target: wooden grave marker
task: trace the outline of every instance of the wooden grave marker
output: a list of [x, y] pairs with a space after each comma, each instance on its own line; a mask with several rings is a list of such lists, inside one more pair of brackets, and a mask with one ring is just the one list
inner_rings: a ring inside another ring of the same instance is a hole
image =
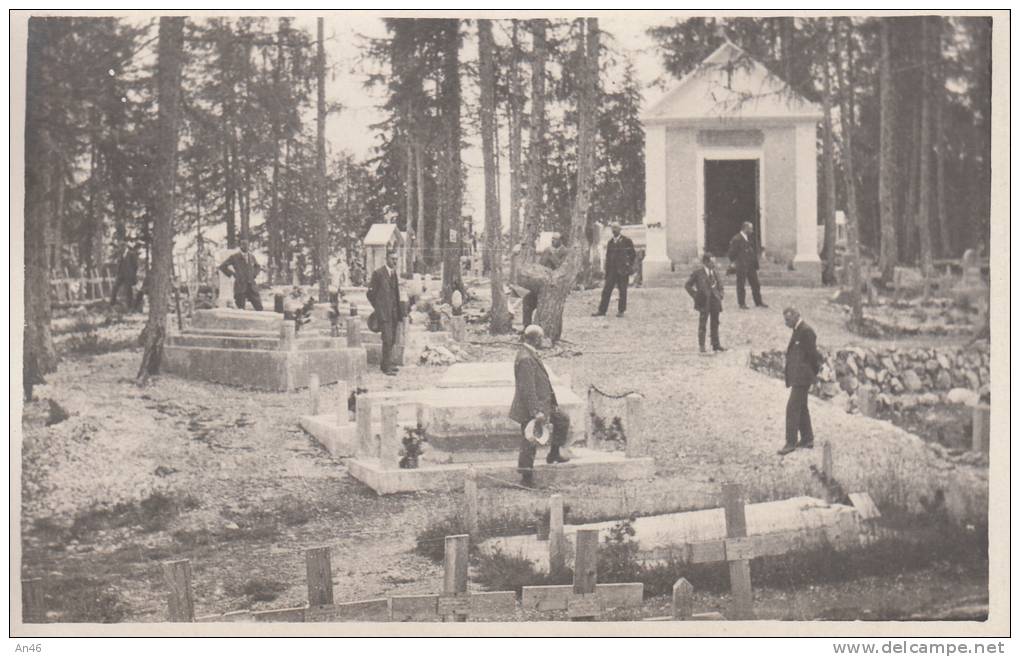
[[[537, 611], [565, 610], [571, 620], [596, 620], [603, 611], [617, 608], [640, 607], [643, 602], [643, 583], [597, 584], [598, 530], [577, 530], [576, 537], [574, 577], [572, 585], [526, 586], [522, 588], [522, 606]], [[552, 530], [549, 541], [553, 540]]]

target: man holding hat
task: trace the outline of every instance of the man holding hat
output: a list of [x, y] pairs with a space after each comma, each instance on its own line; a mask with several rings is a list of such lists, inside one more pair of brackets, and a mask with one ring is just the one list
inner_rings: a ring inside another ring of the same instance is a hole
[[563, 463], [569, 460], [560, 454], [560, 447], [566, 443], [570, 425], [569, 416], [559, 409], [548, 372], [537, 353], [545, 333], [539, 325], [529, 325], [524, 332], [524, 339], [516, 357], [514, 366], [515, 380], [515, 393], [508, 417], [522, 425], [522, 433], [518, 461], [518, 470], [522, 477], [522, 484], [529, 487], [533, 485], [533, 467], [538, 443], [544, 441], [535, 434], [547, 435], [551, 427], [551, 437], [547, 440], [551, 447], [545, 461], [550, 464]]
[[607, 312], [614, 287], [618, 289], [618, 317], [622, 317], [626, 310], [628, 281], [632, 271], [636, 255], [634, 246], [632, 241], [621, 233], [621, 225], [618, 221], [614, 221], [610, 224], [613, 235], [607, 245], [606, 255], [604, 264], [605, 276], [605, 281], [600, 304], [597, 312], [592, 316], [605, 316]]

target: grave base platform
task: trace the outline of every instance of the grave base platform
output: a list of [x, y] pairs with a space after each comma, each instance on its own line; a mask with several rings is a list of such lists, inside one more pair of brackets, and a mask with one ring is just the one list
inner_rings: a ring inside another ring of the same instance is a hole
[[367, 369], [365, 350], [360, 348], [346, 348], [344, 340], [335, 340], [336, 347], [314, 349], [296, 348], [291, 350], [273, 349], [238, 349], [175, 344], [171, 338], [164, 347], [163, 368], [165, 372], [186, 378], [269, 391], [289, 391], [308, 386], [311, 374], [317, 374], [322, 385], [341, 381], [356, 382]]
[[[494, 477], [516, 485], [521, 477], [517, 470], [516, 459], [483, 462], [434, 465], [424, 464], [414, 470], [383, 466], [379, 459], [358, 457], [348, 462], [347, 467], [350, 475], [381, 495], [431, 490], [461, 490], [468, 467], [473, 467], [479, 476]], [[655, 476], [654, 460], [650, 457], [628, 458], [621, 452], [601, 452], [584, 448], [572, 447], [574, 458], [568, 463], [549, 465], [544, 463], [545, 449], [539, 450], [534, 471], [534, 479], [536, 487], [580, 483], [605, 483], [624, 480], [646, 479]]]

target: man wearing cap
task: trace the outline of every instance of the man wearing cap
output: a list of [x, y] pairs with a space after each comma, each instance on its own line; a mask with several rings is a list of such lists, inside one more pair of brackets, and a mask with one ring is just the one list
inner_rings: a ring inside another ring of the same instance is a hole
[[744, 221], [740, 231], [731, 240], [728, 251], [728, 256], [736, 272], [737, 297], [738, 305], [741, 309], [748, 309], [745, 300], [745, 281], [750, 284], [753, 299], [756, 306], [764, 308], [769, 307], [762, 300], [759, 281], [757, 272], [759, 268], [758, 251], [757, 247], [753, 240], [753, 223]]
[[259, 311], [263, 310], [260, 296], [257, 288], [256, 279], [261, 267], [253, 254], [249, 252], [249, 240], [243, 236], [239, 241], [239, 251], [233, 254], [220, 265], [219, 270], [225, 275], [234, 279], [233, 290], [235, 305], [239, 310], [244, 310], [246, 301], [250, 301], [254, 310]]
[[382, 343], [380, 366], [384, 374], [391, 376], [397, 375], [397, 369], [392, 362], [392, 353], [396, 340], [397, 328], [403, 318], [399, 294], [399, 280], [396, 272], [397, 256], [395, 252], [387, 252], [385, 264], [372, 273], [367, 295], [379, 324]]
[[[544, 250], [539, 260], [540, 265], [554, 271], [560, 267], [568, 255], [568, 249], [563, 245], [559, 233], [554, 233], [551, 238], [551, 245]], [[531, 326], [534, 313], [537, 308], [539, 297], [537, 292], [530, 291], [523, 297], [522, 304], [523, 327]]]
[[111, 295], [110, 305], [115, 306], [119, 290], [124, 287], [127, 298], [127, 306], [130, 310], [134, 307], [133, 298], [134, 287], [137, 283], [138, 258], [137, 245], [130, 243], [125, 240], [120, 240], [118, 244], [117, 256], [117, 267], [116, 276]]
[[509, 413], [510, 418], [521, 425], [522, 433], [518, 459], [518, 471], [522, 477], [522, 485], [533, 486], [533, 469], [537, 446], [528, 436], [528, 425], [534, 420], [536, 427], [547, 431], [546, 423], [551, 424], [552, 432], [549, 442], [550, 449], [545, 461], [550, 464], [563, 463], [569, 460], [560, 454], [560, 447], [566, 443], [570, 425], [569, 416], [559, 409], [548, 373], [538, 354], [544, 334], [540, 326], [530, 325], [525, 328], [523, 341], [516, 357], [514, 366], [515, 380], [515, 393]]
[[621, 233], [621, 225], [617, 220], [611, 223], [613, 237], [608, 241], [604, 265], [605, 275], [605, 282], [598, 311], [592, 316], [606, 316], [613, 289], [618, 288], [618, 317], [622, 317], [626, 311], [627, 293], [627, 288], [636, 255], [633, 242]]

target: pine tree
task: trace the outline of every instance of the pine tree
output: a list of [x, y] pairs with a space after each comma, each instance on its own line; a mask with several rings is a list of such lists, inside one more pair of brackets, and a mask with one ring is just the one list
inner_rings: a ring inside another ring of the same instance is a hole
[[171, 288], [175, 199], [179, 104], [181, 88], [181, 72], [183, 63], [184, 17], [161, 17], [159, 26], [158, 67], [157, 73], [158, 89], [158, 135], [156, 168], [159, 176], [158, 213], [154, 223], [153, 260], [149, 275], [152, 279], [150, 290], [149, 319], [143, 332], [144, 353], [137, 377], [143, 383], [150, 375], [159, 373], [166, 330], [167, 301]]

